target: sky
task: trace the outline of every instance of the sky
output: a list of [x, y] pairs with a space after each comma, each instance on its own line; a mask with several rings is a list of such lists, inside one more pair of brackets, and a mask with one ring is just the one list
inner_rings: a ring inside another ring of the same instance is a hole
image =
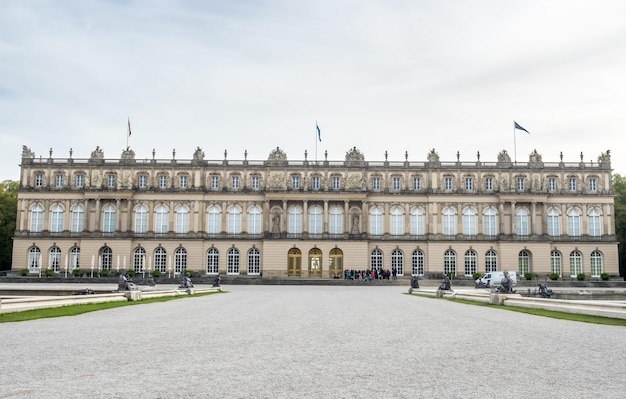
[[[428, 152], [434, 148], [442, 161], [473, 161], [495, 162], [500, 151], [505, 150], [515, 159], [524, 162], [535, 148], [545, 162], [573, 162], [597, 162], [598, 155], [610, 149], [613, 172], [626, 175], [626, 1], [396, 0], [293, 0], [185, 1], [4, 0], [0, 2], [0, 180], [18, 180], [22, 146], [28, 146], [39, 157], [60, 157], [87, 158], [98, 145], [107, 158], [117, 159], [128, 144], [139, 158], [169, 159], [190, 159], [197, 146], [203, 148], [207, 160], [222, 160], [226, 150], [230, 159], [265, 160], [273, 149], [280, 146], [290, 160], [317, 159], [344, 160], [347, 151], [356, 146], [368, 161], [397, 161], [426, 161]], [[513, 129], [513, 120], [531, 133]], [[321, 142], [317, 139], [316, 122], [321, 130]], [[133, 135], [128, 137], [128, 121]]]

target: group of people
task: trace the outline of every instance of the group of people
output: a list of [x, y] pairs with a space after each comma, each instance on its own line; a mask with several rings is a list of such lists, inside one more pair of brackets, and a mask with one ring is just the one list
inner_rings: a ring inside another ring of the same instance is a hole
[[394, 267], [392, 270], [386, 269], [360, 270], [349, 269], [344, 270], [344, 280], [360, 280], [364, 281], [383, 280], [391, 280], [389, 279], [397, 280], [397, 271]]

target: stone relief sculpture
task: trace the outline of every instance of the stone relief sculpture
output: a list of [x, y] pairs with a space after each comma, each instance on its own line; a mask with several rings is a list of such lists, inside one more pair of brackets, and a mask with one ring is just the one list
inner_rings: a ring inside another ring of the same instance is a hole
[[271, 189], [286, 189], [285, 177], [284, 174], [280, 173], [273, 173], [269, 175], [268, 180], [268, 187]]
[[126, 149], [122, 151], [120, 158], [122, 160], [128, 161], [129, 160], [134, 160], [135, 158], [135, 152], [131, 149], [128, 146]]
[[364, 189], [365, 187], [365, 179], [362, 175], [355, 173], [351, 174], [349, 174], [346, 179], [346, 188], [349, 189]]
[[99, 172], [100, 171], [94, 170], [92, 176], [92, 181], [94, 186], [98, 186], [101, 184], [102, 180], [102, 178]]
[[364, 155], [355, 147], [353, 147], [353, 148], [346, 152], [345, 159], [345, 161], [364, 161]]
[[506, 150], [502, 150], [498, 155], [498, 162], [501, 163], [510, 163], [511, 161], [511, 159], [507, 151]]
[[278, 147], [275, 148], [277, 149], [272, 150], [270, 153], [267, 161], [268, 165], [286, 165], [288, 161], [286, 153]]
[[95, 150], [91, 152], [90, 160], [103, 160], [104, 158], [104, 153], [102, 149], [98, 146], [97, 146]]

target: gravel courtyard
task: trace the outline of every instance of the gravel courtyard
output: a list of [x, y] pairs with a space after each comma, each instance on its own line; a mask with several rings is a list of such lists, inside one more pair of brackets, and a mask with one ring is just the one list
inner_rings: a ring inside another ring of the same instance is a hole
[[497, 309], [459, 304], [447, 301], [404, 295], [409, 287], [389, 286], [226, 286], [227, 293], [102, 311], [69, 317], [0, 324], [0, 344], [3, 368], [0, 374], [0, 398], [426, 398], [525, 398], [540, 397], [567, 398], [622, 398], [626, 393], [626, 328], [556, 320]]

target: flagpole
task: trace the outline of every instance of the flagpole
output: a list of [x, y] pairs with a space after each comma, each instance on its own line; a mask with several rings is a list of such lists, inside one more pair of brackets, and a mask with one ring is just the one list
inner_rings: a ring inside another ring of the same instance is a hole
[[514, 130], [513, 128], [514, 136], [514, 158], [515, 166], [517, 162], [516, 161], [516, 132], [515, 123], [514, 126]]
[[318, 134], [317, 130], [318, 128], [317, 119], [316, 122], [316, 128], [314, 137], [315, 141], [315, 161], [316, 165], [317, 165], [318, 158], [317, 160], [317, 154]]

